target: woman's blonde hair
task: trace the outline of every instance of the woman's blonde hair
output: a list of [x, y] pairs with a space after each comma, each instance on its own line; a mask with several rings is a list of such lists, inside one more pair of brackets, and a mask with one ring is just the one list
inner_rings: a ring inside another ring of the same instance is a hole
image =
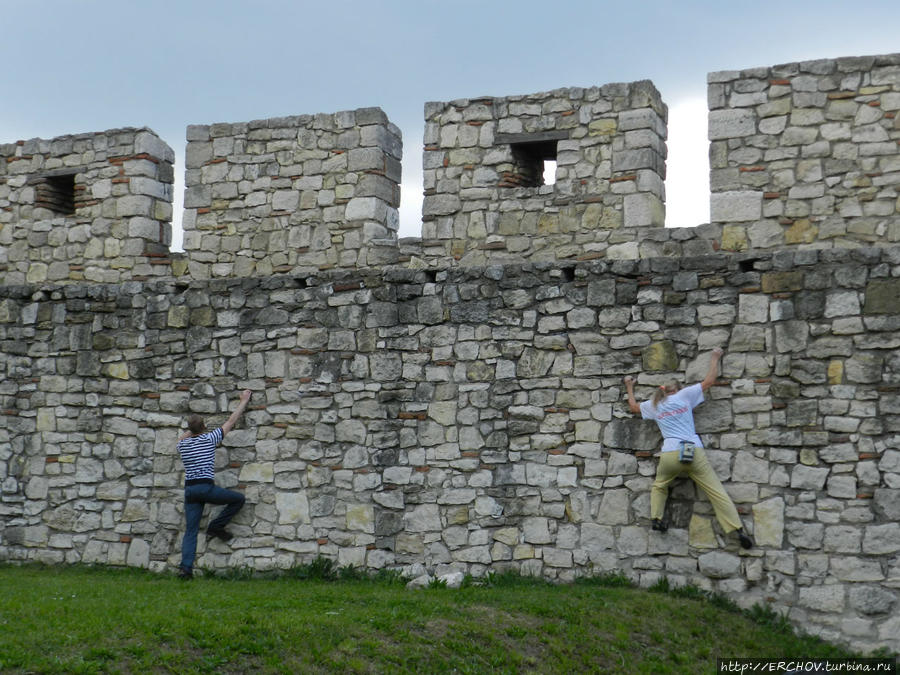
[[652, 404], [655, 409], [667, 396], [678, 392], [680, 388], [680, 384], [675, 380], [671, 380], [667, 384], [659, 386], [652, 397]]

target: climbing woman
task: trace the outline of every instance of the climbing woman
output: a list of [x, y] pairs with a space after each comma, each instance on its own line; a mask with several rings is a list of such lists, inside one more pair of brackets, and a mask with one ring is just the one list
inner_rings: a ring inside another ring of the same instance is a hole
[[656, 475], [651, 490], [651, 509], [652, 529], [665, 533], [668, 526], [663, 517], [670, 483], [679, 476], [688, 476], [702, 489], [712, 503], [716, 517], [725, 533], [736, 531], [741, 545], [746, 550], [753, 546], [752, 540], [744, 531], [734, 503], [725, 491], [709, 462], [695, 429], [692, 409], [704, 401], [704, 393], [716, 382], [719, 361], [723, 352], [717, 347], [712, 353], [707, 374], [701, 382], [682, 389], [676, 381], [660, 386], [651, 399], [638, 404], [634, 396], [634, 378], [627, 375], [624, 379], [630, 412], [656, 422], [664, 438]]

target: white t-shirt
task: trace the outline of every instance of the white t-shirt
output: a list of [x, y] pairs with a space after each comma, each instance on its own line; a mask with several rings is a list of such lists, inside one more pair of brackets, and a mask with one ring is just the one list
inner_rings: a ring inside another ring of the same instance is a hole
[[654, 407], [651, 400], [645, 401], [640, 404], [641, 414], [644, 419], [651, 419], [656, 422], [664, 438], [662, 452], [677, 451], [680, 441], [687, 441], [702, 447], [702, 442], [695, 430], [692, 409], [704, 401], [702, 385], [698, 383], [680, 390], [674, 394], [670, 394], [660, 403], [658, 407]]

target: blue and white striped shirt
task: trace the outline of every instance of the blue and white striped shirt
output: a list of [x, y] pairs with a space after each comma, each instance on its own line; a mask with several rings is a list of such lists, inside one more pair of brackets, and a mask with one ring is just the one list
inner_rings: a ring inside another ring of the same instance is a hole
[[222, 440], [224, 435], [221, 427], [196, 436], [191, 436], [180, 441], [177, 446], [185, 468], [185, 480], [208, 479], [214, 479], [215, 449]]

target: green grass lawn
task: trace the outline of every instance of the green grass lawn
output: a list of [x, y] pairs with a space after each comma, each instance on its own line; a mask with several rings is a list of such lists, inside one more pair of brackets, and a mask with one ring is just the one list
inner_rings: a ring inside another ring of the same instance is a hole
[[68, 567], [0, 566], [0, 673], [377, 673], [714, 673], [716, 657], [842, 658], [856, 655], [816, 639], [796, 636], [781, 619], [768, 612], [741, 612], [720, 598], [707, 598], [697, 591], [659, 592], [639, 590], [612, 578], [558, 586], [516, 577], [503, 577], [453, 590], [437, 586], [416, 591], [407, 590], [396, 578], [328, 580], [337, 572], [324, 565], [325, 574], [309, 574], [310, 567], [278, 578], [198, 578], [188, 582], [139, 570]]

